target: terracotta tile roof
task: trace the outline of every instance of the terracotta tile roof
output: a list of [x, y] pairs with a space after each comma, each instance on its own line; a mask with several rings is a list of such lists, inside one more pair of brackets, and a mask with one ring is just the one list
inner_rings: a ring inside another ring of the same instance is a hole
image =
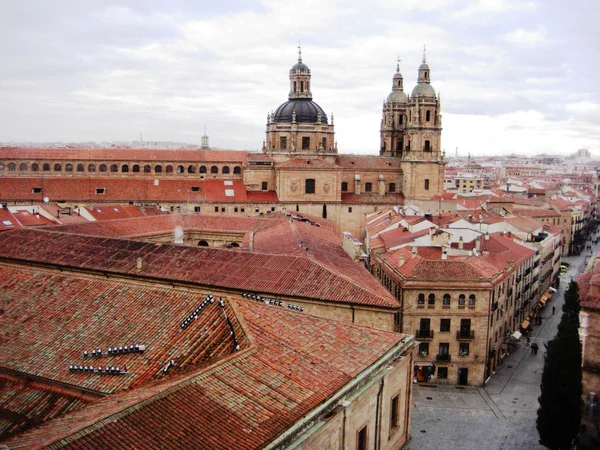
[[262, 448], [374, 363], [390, 349], [408, 347], [401, 342], [403, 335], [318, 318], [251, 302], [233, 301], [234, 309], [254, 339], [254, 346], [208, 368], [178, 380], [141, 388], [108, 397], [81, 410], [64, 416], [4, 443], [12, 449], [39, 448], [53, 444], [68, 448], [170, 448], [175, 440], [181, 448], [248, 449]]
[[401, 245], [408, 244], [418, 238], [429, 234], [429, 229], [426, 229], [415, 232], [408, 231], [401, 227], [378, 234], [383, 241], [387, 249], [389, 249]]
[[579, 293], [581, 306], [583, 310], [600, 311], [600, 296], [590, 293], [592, 285], [599, 286], [600, 284], [600, 273], [596, 267], [596, 271], [580, 275], [577, 279], [577, 283], [579, 288]]
[[[0, 345], [0, 367], [104, 394], [136, 386], [149, 381], [163, 378], [162, 367], [172, 358], [177, 366], [168, 374], [185, 372], [208, 364], [233, 352], [235, 345], [229, 335], [230, 330], [217, 301], [206, 306], [199, 314], [199, 320], [193, 321], [183, 332], [180, 324], [205, 300], [206, 294], [156, 286], [129, 283], [22, 267], [0, 265], [0, 307], [3, 311], [0, 341], [11, 345]], [[128, 367], [128, 375], [121, 376], [70, 372], [68, 366], [72, 364]], [[84, 358], [83, 351], [101, 348], [106, 355], [109, 346], [144, 345], [147, 349], [142, 353], [130, 353], [101, 358]], [[247, 338], [241, 333], [237, 340], [242, 347], [247, 345]]]
[[505, 218], [506, 222], [518, 229], [519, 229], [527, 233], [532, 233], [537, 230], [543, 227], [543, 223], [535, 219], [525, 216], [518, 216], [520, 217]]
[[75, 148], [52, 148], [48, 149], [36, 148], [0, 147], [0, 159], [6, 159], [21, 160], [25, 159], [48, 160], [61, 160], [84, 161], [95, 160], [118, 161], [165, 161], [198, 163], [205, 162], [218, 162], [245, 163], [247, 159], [247, 151], [219, 150], [196, 150], [146, 149], [117, 148], [97, 149]]
[[561, 214], [554, 210], [550, 208], [546, 209], [526, 208], [513, 208], [513, 214], [518, 216], [539, 217], [545, 218], [550, 217], [561, 217]]
[[0, 375], [0, 442], [29, 429], [67, 413], [81, 408], [90, 402], [81, 398], [61, 392], [60, 389], [51, 390], [42, 388], [31, 382], [23, 382]]
[[[66, 214], [59, 214], [59, 210], [60, 211], [64, 209], [57, 204], [50, 203], [46, 204], [40, 203], [36, 207], [44, 210], [45, 211], [57, 220], [57, 223], [65, 224], [86, 223], [88, 222], [88, 219], [78, 214], [76, 210], [72, 210], [70, 215]], [[81, 207], [82, 211], [86, 208]]]
[[337, 164], [345, 169], [364, 170], [393, 170], [397, 171], [401, 166], [401, 162], [398, 158], [390, 157], [369, 156], [347, 155], [337, 155]]
[[[498, 260], [494, 255], [466, 256], [450, 256], [445, 260], [441, 260], [441, 247], [417, 247], [417, 256], [413, 256], [411, 249], [405, 247], [385, 254], [381, 256], [400, 273], [407, 278], [420, 281], [475, 281], [484, 281], [499, 275], [503, 269], [498, 267]], [[400, 256], [404, 257], [403, 265], [399, 265]]]
[[[154, 177], [150, 178], [113, 178], [109, 177], [85, 178], [16, 178], [0, 178], [0, 199], [11, 201], [32, 201], [41, 203], [44, 197], [48, 197], [52, 201], [68, 200], [72, 201], [111, 202], [150, 201], [154, 202], [167, 201], [190, 202], [247, 202], [246, 188], [241, 180], [232, 180], [230, 185], [224, 180], [179, 179]], [[43, 193], [32, 193], [33, 187], [43, 187]], [[97, 194], [95, 189], [104, 189], [103, 194]]]
[[279, 200], [275, 191], [247, 191], [247, 199], [248, 203], [277, 203]]
[[9, 210], [0, 207], [0, 231], [14, 230], [14, 229], [23, 227], [17, 219]]
[[20, 210], [12, 213], [13, 215], [23, 226], [28, 227], [43, 226], [54, 225], [54, 222], [41, 215], [38, 216], [33, 214], [26, 210]]
[[[0, 257], [32, 262], [48, 263], [59, 266], [72, 267], [109, 273], [135, 274], [140, 277], [148, 277], [194, 283], [207, 288], [215, 287], [261, 293], [275, 294], [351, 304], [358, 304], [392, 308], [398, 308], [398, 301], [386, 291], [374, 287], [377, 283], [374, 278], [368, 287], [358, 285], [346, 275], [344, 266], [334, 270], [331, 266], [315, 259], [295, 256], [240, 252], [226, 249], [200, 248], [166, 244], [161, 245], [110, 238], [103, 238], [46, 231], [15, 230], [9, 233], [0, 233]], [[137, 273], [135, 268], [138, 256], [144, 259], [143, 269]], [[48, 239], [50, 232], [53, 239]], [[373, 291], [380, 291], [380, 296]]]
[[283, 222], [290, 222], [282, 217], [239, 217], [191, 214], [162, 214], [164, 215], [138, 218], [112, 220], [99, 222], [88, 222], [81, 224], [59, 226], [53, 227], [50, 231], [108, 237], [131, 237], [146, 236], [172, 232], [178, 225], [185, 230], [213, 230], [239, 232], [253, 231], [257, 232], [263, 229], [272, 227]]
[[107, 204], [100, 204], [102, 205], [90, 206], [86, 208], [89, 212], [97, 221], [119, 219], [124, 218], [141, 217], [145, 216], [143, 212], [135, 206], [131, 205]]

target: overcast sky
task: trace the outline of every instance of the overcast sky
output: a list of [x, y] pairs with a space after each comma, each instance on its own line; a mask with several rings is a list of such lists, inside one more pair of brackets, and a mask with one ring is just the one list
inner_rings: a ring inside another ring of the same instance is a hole
[[410, 92], [415, 85], [424, 43], [427, 47], [427, 61], [431, 69], [432, 86], [441, 94], [443, 121], [442, 147], [450, 154], [490, 155], [504, 153], [570, 153], [581, 147], [600, 154], [600, 33], [598, 29], [600, 6], [598, 0], [373, 0], [233, 1], [177, 0], [24, 0], [3, 3], [0, 19], [0, 141], [105, 141], [138, 139], [142, 129], [145, 140], [169, 140], [199, 144], [205, 124], [213, 147], [256, 150], [262, 146], [267, 113], [288, 99], [288, 71], [296, 61], [298, 40], [302, 43], [303, 61], [311, 68], [313, 98], [330, 115], [333, 111], [339, 152], [378, 153], [382, 102], [390, 91], [398, 54], [406, 91]]

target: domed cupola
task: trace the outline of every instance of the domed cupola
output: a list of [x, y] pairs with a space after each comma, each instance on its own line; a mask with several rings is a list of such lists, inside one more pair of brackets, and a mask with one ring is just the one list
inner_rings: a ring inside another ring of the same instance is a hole
[[335, 142], [333, 119], [333, 113], [330, 121], [322, 108], [312, 100], [311, 83], [311, 72], [309, 68], [302, 60], [301, 48], [298, 46], [298, 60], [289, 71], [290, 88], [287, 101], [279, 106], [274, 112], [267, 114], [267, 127], [266, 138], [263, 144], [263, 153], [284, 153], [332, 155], [337, 153], [337, 146]]
[[316, 103], [312, 101], [312, 94], [310, 90], [310, 83], [311, 75], [309, 67], [302, 62], [301, 50], [299, 46], [298, 61], [291, 69], [289, 73], [290, 85], [289, 100], [278, 107], [274, 113], [272, 118], [273, 122], [319, 123], [322, 124], [327, 124], [327, 116], [321, 107]]
[[402, 103], [406, 103], [408, 99], [406, 95], [403, 90], [403, 77], [400, 72], [399, 63], [398, 61], [396, 72], [393, 77], [393, 83], [392, 92], [388, 96], [386, 102]]
[[425, 46], [423, 52], [423, 56], [422, 63], [419, 67], [418, 72], [418, 77], [417, 84], [414, 88], [412, 92], [412, 96], [421, 97], [435, 98], [435, 91], [430, 83], [430, 69], [426, 61]]

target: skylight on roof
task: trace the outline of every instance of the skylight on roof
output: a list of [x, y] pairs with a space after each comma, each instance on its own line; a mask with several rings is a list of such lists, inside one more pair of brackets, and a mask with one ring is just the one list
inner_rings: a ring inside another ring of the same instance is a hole
[[224, 183], [225, 186], [233, 186], [233, 181], [231, 180], [225, 180]]
[[15, 225], [9, 220], [3, 220], [2, 223], [4, 226], [11, 227]]
[[232, 189], [225, 189], [225, 195], [228, 197], [233, 197], [234, 195], [234, 190]]

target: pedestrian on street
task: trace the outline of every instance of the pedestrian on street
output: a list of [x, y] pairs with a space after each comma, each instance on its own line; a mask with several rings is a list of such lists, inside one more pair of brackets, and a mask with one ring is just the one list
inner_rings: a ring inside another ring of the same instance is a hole
[[555, 309], [556, 309], [554, 305], [552, 308], [552, 315], [556, 314], [555, 313]]
[[531, 347], [532, 349], [532, 353], [535, 355], [537, 355], [539, 347], [537, 343], [533, 343]]

